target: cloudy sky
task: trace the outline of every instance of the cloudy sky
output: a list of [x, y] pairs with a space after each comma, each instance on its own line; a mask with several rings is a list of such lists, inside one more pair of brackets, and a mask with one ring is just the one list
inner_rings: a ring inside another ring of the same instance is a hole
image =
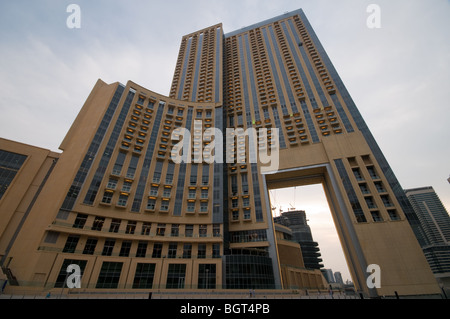
[[[151, 0], [147, 1], [81, 0], [0, 1], [0, 137], [38, 146], [56, 151], [63, 138], [98, 78], [108, 83], [133, 81], [151, 90], [168, 95], [182, 36], [222, 21], [226, 33], [299, 8], [303, 9], [393, 169], [402, 186], [406, 188], [433, 186], [446, 206], [450, 209], [450, 186], [446, 180], [450, 173], [450, 127], [449, 123], [450, 45], [450, 2], [446, 0], [294, 0], [219, 0]], [[81, 27], [73, 29], [67, 27], [66, 21], [70, 14], [65, 11], [71, 3], [78, 4], [81, 10]], [[381, 10], [381, 28], [369, 29], [366, 22], [370, 14], [366, 10], [370, 3], [376, 3]], [[277, 198], [279, 205], [288, 208], [292, 198], [285, 200], [280, 194]], [[300, 208], [310, 207], [297, 199], [295, 205]]]

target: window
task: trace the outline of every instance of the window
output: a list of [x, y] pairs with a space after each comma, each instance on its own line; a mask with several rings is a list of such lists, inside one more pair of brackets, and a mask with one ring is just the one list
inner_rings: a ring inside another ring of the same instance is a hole
[[185, 285], [185, 279], [186, 265], [184, 264], [169, 264], [166, 284], [166, 288], [169, 289], [183, 289]]
[[400, 220], [400, 217], [395, 209], [392, 209], [388, 210], [388, 212], [389, 216], [392, 221]]
[[360, 172], [359, 168], [353, 168], [352, 170], [355, 177], [357, 181], [362, 181], [364, 180]]
[[119, 256], [124, 257], [128, 257], [129, 255], [132, 243], [131, 241], [123, 241], [122, 244], [121, 249], [119, 255]]
[[6, 151], [0, 149], [0, 200], [7, 190], [9, 186], [13, 181], [17, 173], [20, 169], [25, 161], [27, 156]]
[[110, 240], [105, 240], [104, 249], [103, 247], [102, 255], [105, 256], [111, 256], [112, 254], [113, 249], [115, 245], [115, 240], [113, 239], [108, 239]]
[[379, 212], [380, 211], [372, 211], [371, 214], [374, 222], [379, 222], [383, 221], [383, 220]]
[[199, 225], [199, 237], [207, 237], [207, 225]]
[[101, 231], [104, 223], [105, 219], [104, 217], [97, 217], [99, 216], [95, 217], [92, 228], [92, 230]]
[[88, 239], [84, 248], [83, 254], [92, 255], [93, 255], [98, 241], [96, 238], [88, 238]]
[[136, 253], [136, 257], [141, 257], [145, 258], [148, 244], [149, 243], [145, 242], [142, 241], [138, 243], [138, 245]]
[[198, 251], [197, 258], [202, 259], [206, 258], [206, 244], [198, 244]]
[[167, 198], [170, 197], [171, 193], [171, 188], [164, 188], [163, 195], [163, 197]]
[[193, 237], [193, 225], [185, 225], [185, 237]]
[[361, 190], [362, 194], [370, 194], [370, 192], [368, 188], [366, 183], [363, 183], [359, 185]]
[[120, 219], [113, 219], [111, 222], [109, 232], [118, 233], [120, 227], [121, 221]]
[[164, 236], [165, 234], [165, 232], [166, 224], [158, 224], [157, 226], [157, 230], [156, 235], [159, 236]]
[[174, 237], [178, 237], [179, 235], [179, 224], [172, 224], [171, 227], [171, 236]]
[[213, 224], [213, 235], [214, 237], [218, 237], [222, 236], [220, 234], [220, 224]]
[[128, 199], [128, 195], [122, 194], [119, 197], [119, 199], [117, 204], [118, 206], [125, 207], [127, 204]]
[[86, 222], [88, 216], [84, 214], [78, 214], [73, 225], [73, 228], [78, 228], [82, 229], [84, 226]]
[[126, 181], [123, 183], [122, 190], [122, 191], [126, 192], [130, 192], [132, 184], [131, 182]]
[[72, 264], [77, 264], [80, 268], [80, 274], [81, 278], [83, 278], [83, 274], [87, 263], [87, 261], [85, 260], [64, 259], [54, 286], [54, 288], [61, 288], [65, 287], [67, 279], [68, 274], [67, 271], [67, 267]]
[[191, 258], [192, 248], [192, 244], [186, 243], [183, 246], [183, 258]]
[[149, 199], [147, 205], [147, 210], [153, 210], [155, 209], [156, 201], [155, 199]]
[[367, 169], [372, 179], [377, 179], [379, 178], [374, 167], [373, 166], [369, 166], [368, 168], [367, 166]]
[[115, 179], [109, 179], [108, 183], [106, 187], [109, 189], [113, 189], [112, 190], [116, 189], [117, 184], [117, 180]]
[[141, 235], [149, 235], [150, 233], [151, 227], [151, 223], [147, 222], [144, 222], [142, 226]]
[[378, 181], [376, 182], [374, 182], [374, 184], [378, 192], [381, 193], [386, 192], [386, 189], [384, 187], [382, 182]]
[[136, 266], [136, 270], [132, 288], [137, 289], [151, 289], [154, 277], [155, 265], [155, 264], [142, 263], [138, 263]]
[[136, 225], [136, 221], [128, 221], [128, 223], [126, 229], [126, 234], [133, 234], [135, 233]]
[[390, 199], [388, 195], [382, 195], [381, 198], [385, 207], [392, 207], [394, 206]]
[[207, 199], [208, 197], [208, 189], [202, 189], [201, 192], [201, 198], [203, 199]]
[[215, 289], [216, 287], [216, 265], [214, 264], [199, 264], [198, 277], [198, 288], [201, 289]]
[[168, 253], [168, 258], [176, 258], [177, 253], [177, 249], [178, 243], [171, 243], [169, 244]]
[[161, 258], [162, 248], [162, 243], [154, 243], [153, 246], [152, 258]]
[[163, 200], [162, 199], [161, 204], [160, 210], [163, 211], [168, 211], [169, 209], [169, 201], [167, 200]]
[[201, 202], [200, 205], [200, 212], [207, 212], [208, 210], [208, 203], [206, 202]]
[[102, 199], [102, 203], [109, 204], [110, 204], [112, 200], [113, 192], [107, 191], [105, 191]]
[[219, 258], [221, 257], [220, 254], [220, 244], [213, 244], [213, 252], [212, 250], [213, 256], [211, 257], [215, 258]]
[[196, 189], [189, 189], [188, 198], [193, 199], [196, 197]]
[[68, 253], [74, 253], [79, 240], [80, 236], [76, 235], [69, 235], [66, 241], [66, 243], [63, 249], [63, 252]]
[[372, 197], [366, 197], [365, 199], [368, 207], [369, 209], [373, 208], [377, 208], [377, 207]]
[[190, 212], [194, 212], [195, 210], [195, 202], [188, 202], [187, 207], [187, 211]]
[[158, 194], [158, 187], [156, 186], [151, 186], [150, 192], [150, 196], [157, 196]]
[[123, 264], [122, 262], [103, 262], [97, 282], [96, 288], [117, 288], [118, 286]]

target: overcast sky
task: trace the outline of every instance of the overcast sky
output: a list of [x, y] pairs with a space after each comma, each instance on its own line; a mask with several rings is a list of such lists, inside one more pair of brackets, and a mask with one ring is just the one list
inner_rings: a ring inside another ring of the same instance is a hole
[[[183, 1], [177, 0], [124, 1], [104, 0], [87, 1], [81, 0], [39, 0], [27, 1], [0, 1], [0, 137], [50, 149], [56, 151], [98, 78], [108, 83], [133, 81], [151, 90], [168, 96], [182, 35], [222, 22], [226, 33], [296, 9], [302, 8], [403, 187], [407, 188], [433, 186], [445, 205], [450, 209], [450, 186], [447, 180], [450, 173], [450, 127], [449, 123], [450, 61], [450, 2], [446, 0], [345, 0], [295, 0], [230, 0], [226, 1], [202, 0]], [[66, 10], [70, 3], [79, 4], [81, 11], [81, 28], [69, 29], [65, 23], [69, 15]], [[370, 3], [378, 4], [381, 10], [381, 28], [371, 29], [367, 27], [366, 21], [370, 14], [365, 11]], [[288, 208], [290, 199], [285, 201], [279, 196], [278, 201]], [[296, 208], [302, 208], [299, 201]]]

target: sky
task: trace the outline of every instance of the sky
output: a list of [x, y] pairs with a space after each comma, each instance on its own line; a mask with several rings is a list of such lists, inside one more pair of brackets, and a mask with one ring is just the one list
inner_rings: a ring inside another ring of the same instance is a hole
[[[449, 104], [450, 98], [450, 0], [444, 0], [227, 0], [163, 0], [137, 1], [99, 0], [93, 1], [77, 0], [0, 1], [0, 137], [56, 151], [96, 82], [99, 78], [108, 83], [133, 81], [155, 92], [168, 96], [182, 36], [222, 21], [225, 34], [298, 8], [302, 8], [404, 189], [432, 185], [446, 207], [450, 209], [450, 186], [447, 180], [450, 174], [450, 145]], [[71, 3], [80, 7], [80, 28], [69, 28], [66, 21], [72, 13], [66, 10]], [[368, 28], [367, 21], [373, 12], [366, 12], [369, 4], [377, 4], [380, 10], [380, 28]], [[285, 198], [280, 194], [277, 198], [280, 206], [288, 208], [292, 198]], [[323, 199], [318, 199], [314, 205], [313, 196], [309, 196], [312, 202], [312, 209], [322, 210]], [[297, 200], [296, 205], [299, 210], [308, 205]]]

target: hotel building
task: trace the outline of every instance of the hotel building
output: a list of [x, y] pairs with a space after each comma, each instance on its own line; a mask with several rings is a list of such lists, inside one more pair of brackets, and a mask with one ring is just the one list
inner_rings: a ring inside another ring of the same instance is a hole
[[[300, 246], [286, 244], [275, 229], [271, 213], [268, 189], [322, 183], [356, 289], [368, 297], [403, 295], [439, 295], [439, 289], [414, 233], [420, 234], [420, 225], [401, 187], [308, 21], [302, 10], [297, 10], [227, 34], [220, 23], [182, 37], [169, 97], [159, 94], [130, 81], [126, 84], [97, 82], [60, 146], [62, 154], [32, 148], [29, 152], [5, 140], [0, 140], [0, 149], [13, 159], [15, 175], [2, 189], [1, 208], [11, 201], [15, 203], [0, 211], [2, 220], [6, 220], [0, 240], [1, 267], [11, 283], [6, 289], [59, 289], [65, 287], [68, 264], [78, 264], [81, 270], [81, 288], [85, 291], [134, 291], [224, 289], [279, 289], [321, 287], [321, 279], [316, 277], [314, 285], [297, 279], [306, 271], [283, 248], [296, 250], [301, 257]], [[254, 142], [261, 151], [266, 147], [279, 154], [278, 170], [262, 173], [263, 163], [249, 160], [249, 147]], [[267, 129], [268, 144], [262, 134], [253, 139], [237, 134], [232, 143], [224, 143], [208, 134], [208, 129], [223, 132], [239, 129]], [[381, 288], [368, 289], [366, 267], [377, 263], [381, 270]], [[182, 138], [184, 161], [175, 164], [173, 154], [180, 154], [179, 129], [189, 130], [191, 139]], [[231, 154], [232, 162], [210, 161], [213, 147], [216, 153]], [[28, 179], [28, 191], [21, 187], [22, 178]]]

